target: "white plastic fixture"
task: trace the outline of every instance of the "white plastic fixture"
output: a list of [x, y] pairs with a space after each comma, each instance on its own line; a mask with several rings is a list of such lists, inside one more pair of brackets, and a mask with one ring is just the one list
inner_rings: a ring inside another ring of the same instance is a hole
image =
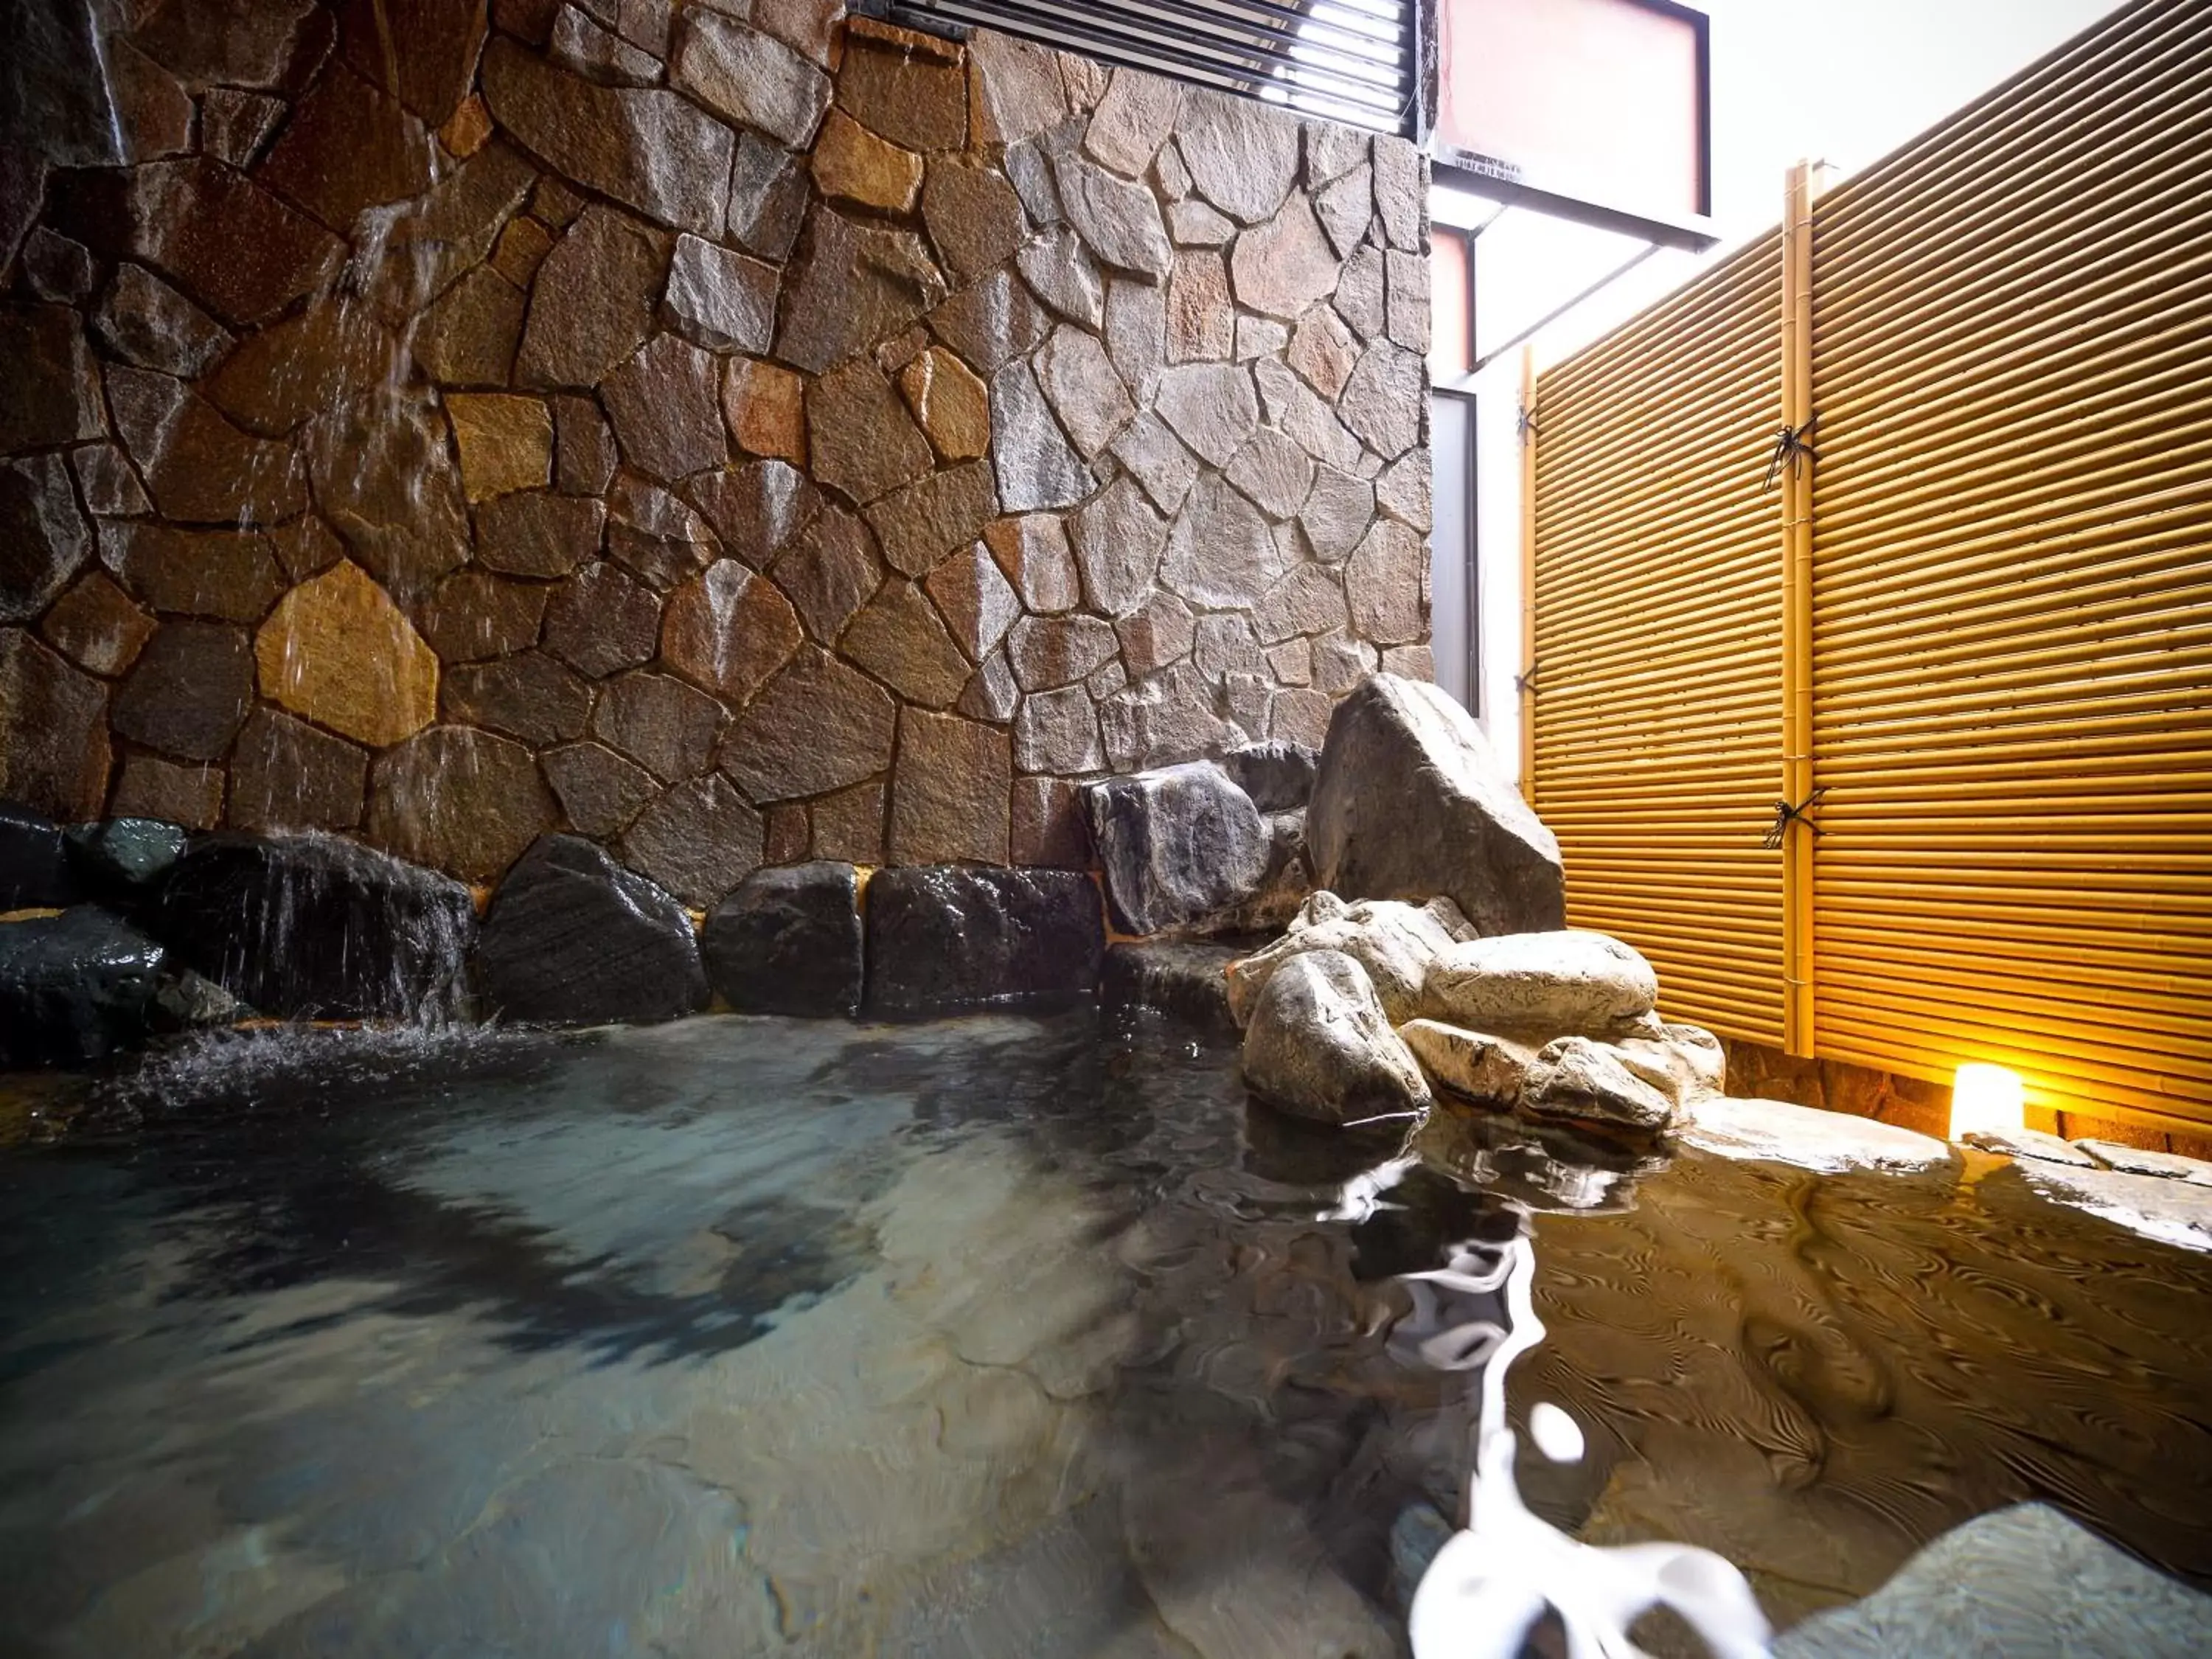
[[1983, 1062], [1966, 1062], [1956, 1067], [1948, 1136], [1954, 1142], [1972, 1133], [2005, 1133], [2025, 1128], [2023, 1087], [2019, 1075], [2003, 1067]]

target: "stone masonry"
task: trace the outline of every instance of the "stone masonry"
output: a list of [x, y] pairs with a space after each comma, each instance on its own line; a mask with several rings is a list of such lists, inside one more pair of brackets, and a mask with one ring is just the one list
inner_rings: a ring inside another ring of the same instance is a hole
[[1334, 702], [1372, 669], [1427, 677], [1425, 169], [1410, 145], [979, 33], [961, 45], [797, 0], [271, 0], [252, 8], [149, 0], [106, 42], [110, 78], [15, 70], [0, 163], [0, 796], [65, 819], [138, 814], [188, 826], [331, 829], [482, 884], [550, 830], [584, 836], [699, 908], [764, 863], [1085, 865], [1079, 782], [1273, 738], [1320, 743]]

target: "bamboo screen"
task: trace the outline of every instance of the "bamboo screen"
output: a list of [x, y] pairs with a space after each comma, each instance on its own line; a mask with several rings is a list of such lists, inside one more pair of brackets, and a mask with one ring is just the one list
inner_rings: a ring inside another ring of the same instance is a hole
[[[1718, 341], [1771, 338], [1782, 295], [1765, 244], [1540, 380], [1537, 398], [1535, 798], [1567, 850], [1571, 916], [1646, 947], [1666, 981], [1674, 958], [1705, 965], [1672, 1003], [1729, 1034], [1774, 1042], [1782, 912], [1797, 902], [1809, 921], [1811, 1002], [1788, 1043], [1798, 1051], [1943, 1081], [1963, 1059], [1995, 1060], [2023, 1073], [2032, 1103], [2168, 1124], [2212, 1121], [2212, 9], [2199, 0], [2153, 0], [2124, 10], [1937, 130], [1815, 203], [1810, 265], [1812, 771], [1819, 789], [1808, 893], [1784, 893], [1782, 854], [1760, 850], [1757, 807], [1780, 793], [1780, 491], [1763, 491], [1763, 459], [1699, 431], [1694, 414], [1759, 390], [1749, 447], [1781, 424], [1774, 365], [1730, 359], [1731, 392], [1711, 386]], [[1711, 746], [1650, 741], [1664, 699], [1683, 723], [1741, 708], [1724, 775], [1743, 789], [1716, 790]], [[1701, 645], [1644, 614], [1677, 596], [1708, 598]], [[1722, 1001], [1706, 982], [1759, 969], [1773, 976]], [[1644, 526], [1592, 558], [1599, 526], [1631, 520]], [[1710, 819], [1684, 823], [1678, 805], [1710, 795]], [[1654, 908], [1656, 890], [1713, 884]], [[1769, 722], [1748, 698], [1774, 686]], [[1738, 915], [1739, 896], [1772, 910]]]
[[1767, 237], [1539, 384], [1535, 442], [1534, 805], [1559, 838], [1568, 877], [1568, 922], [1631, 939], [1657, 968], [1671, 1014], [1770, 1043], [1781, 1042], [1781, 866], [1759, 847], [1760, 818], [1774, 793], [1781, 726], [1780, 583], [1773, 503], [1758, 488], [1778, 406], [1779, 240]]

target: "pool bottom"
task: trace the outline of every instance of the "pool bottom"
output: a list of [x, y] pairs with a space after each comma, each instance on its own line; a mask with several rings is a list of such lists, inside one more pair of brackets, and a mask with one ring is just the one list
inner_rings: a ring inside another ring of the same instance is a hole
[[1830, 1174], [1436, 1124], [1399, 1180], [1363, 1209], [1343, 1194], [1406, 1148], [1299, 1125], [1247, 1103], [1229, 1050], [1152, 1021], [1106, 1030], [1085, 1013], [878, 1028], [722, 1018], [570, 1038], [475, 1033], [450, 1045], [287, 1032], [210, 1044], [91, 1099], [59, 1143], [6, 1155], [0, 1305], [0, 1646], [32, 1654], [1389, 1654], [1402, 1651], [1407, 1571], [1390, 1539], [1409, 1512], [1458, 1522], [1474, 1450], [1475, 1372], [1437, 1370], [1392, 1340], [1413, 1309], [1401, 1274], [1435, 1267], [1456, 1242], [1510, 1236], [1532, 1208], [1543, 1344], [1511, 1373], [1511, 1414], [1555, 1403], [1584, 1431], [1580, 1462], [1520, 1456], [1520, 1486], [1543, 1518], [1595, 1543], [1666, 1538], [1711, 1547], [1743, 1568], [1778, 1626], [1873, 1591], [1920, 1545], [1972, 1516], [2039, 1498], [2185, 1580], [2212, 1576], [2197, 1507], [2212, 1472], [2203, 1301], [2212, 1263], [2043, 1201], [2015, 1171]]

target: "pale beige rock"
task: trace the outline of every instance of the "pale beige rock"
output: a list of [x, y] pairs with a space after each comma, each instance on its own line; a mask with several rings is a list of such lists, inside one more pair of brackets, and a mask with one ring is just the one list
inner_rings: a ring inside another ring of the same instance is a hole
[[445, 400], [459, 451], [465, 495], [473, 503], [516, 490], [544, 487], [550, 482], [553, 434], [550, 414], [544, 400], [519, 395], [489, 393], [452, 393]]
[[1280, 939], [1231, 965], [1228, 974], [1231, 1010], [1240, 1024], [1245, 1022], [1268, 979], [1287, 961], [1312, 950], [1341, 951], [1360, 963], [1394, 1024], [1424, 1017], [1426, 984], [1436, 966], [1469, 931], [1467, 921], [1450, 900], [1439, 898], [1421, 908], [1395, 901], [1362, 901], [1350, 904], [1326, 890], [1311, 894]]
[[1070, 325], [1062, 325], [1038, 352], [1036, 362], [1038, 381], [1065, 429], [1086, 459], [1096, 456], [1133, 417], [1136, 407], [1098, 337]]
[[1595, 1121], [1643, 1130], [1660, 1130], [1674, 1121], [1675, 1102], [1623, 1064], [1618, 1050], [1587, 1037], [1570, 1035], [1545, 1045], [1526, 1074], [1517, 1109], [1533, 1116]]
[[1620, 1037], [1611, 1045], [1613, 1054], [1629, 1072], [1668, 1097], [1680, 1109], [1722, 1093], [1725, 1083], [1726, 1054], [1718, 1039], [1703, 1028], [1680, 1024], [1663, 1024], [1656, 1036]]
[[1359, 344], [1334, 309], [1318, 307], [1300, 320], [1293, 332], [1285, 361], [1324, 398], [1333, 399], [1340, 395], [1359, 356]]
[[1389, 1025], [1376, 990], [1358, 959], [1330, 949], [1299, 954], [1270, 978], [1253, 1006], [1241, 1052], [1244, 1079], [1255, 1092], [1283, 1110], [1328, 1122], [1347, 1123], [1381, 1115], [1419, 1113], [1433, 1103], [1419, 1065]]
[[255, 648], [260, 692], [271, 701], [325, 727], [377, 748], [398, 743], [429, 725], [437, 714], [438, 659], [389, 596], [355, 564], [343, 562], [287, 594], [259, 630]]
[[1651, 1011], [1656, 1000], [1656, 977], [1649, 963], [1630, 945], [1601, 933], [1571, 929], [1492, 936], [1455, 945], [1430, 969], [1424, 988], [1424, 1013], [1481, 1030], [1602, 1035]]
[[1502, 1039], [1426, 1018], [1418, 1018], [1398, 1026], [1397, 1033], [1434, 1084], [1473, 1099], [1508, 1105], [1518, 1099], [1525, 1071], [1534, 1056], [1525, 1048]]

